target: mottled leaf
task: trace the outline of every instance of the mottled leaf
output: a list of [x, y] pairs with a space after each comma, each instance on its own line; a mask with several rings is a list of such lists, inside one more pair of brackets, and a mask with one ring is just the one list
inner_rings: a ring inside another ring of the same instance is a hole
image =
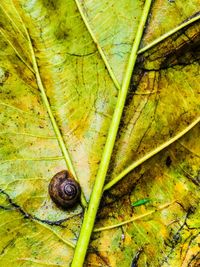
[[[48, 192], [48, 186], [51, 179], [57, 172], [67, 169], [74, 173], [80, 184], [85, 199], [89, 202], [116, 103], [121, 86], [137, 31], [145, 1], [141, 0], [134, 1], [44, 0], [2, 0], [0, 4], [0, 183], [0, 266], [70, 266], [79, 235], [85, 208], [79, 203], [70, 210], [62, 210], [53, 203]], [[200, 153], [199, 148], [200, 92], [199, 88], [200, 22], [200, 0], [185, 1], [156, 0], [152, 2], [151, 10], [142, 40], [127, 99], [109, 167], [104, 193], [97, 216], [94, 232], [89, 246], [85, 266], [137, 267], [150, 266], [195, 267], [200, 264], [199, 251], [199, 211]]]

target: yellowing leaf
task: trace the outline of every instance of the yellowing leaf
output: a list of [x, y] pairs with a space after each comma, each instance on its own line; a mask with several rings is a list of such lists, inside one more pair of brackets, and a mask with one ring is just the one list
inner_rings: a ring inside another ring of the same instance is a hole
[[[194, 267], [199, 266], [199, 193], [200, 153], [199, 149], [200, 93], [199, 87], [200, 23], [200, 1], [128, 0], [121, 1], [57, 0], [1, 0], [0, 5], [0, 182], [0, 266], [70, 266], [81, 267], [87, 250], [84, 266], [137, 267], [151, 266]], [[79, 182], [82, 190], [82, 199], [72, 209], [62, 210], [53, 203], [48, 192], [49, 182], [56, 173], [68, 169]], [[88, 215], [91, 209], [93, 216], [97, 212], [95, 225], [93, 230], [93, 218]], [[96, 185], [102, 186], [106, 174], [106, 183], [103, 190], [99, 190]], [[117, 128], [118, 135], [115, 141], [115, 136], [110, 137]], [[129, 88], [128, 94], [124, 105], [125, 91]], [[115, 124], [112, 122], [113, 114], [117, 114]], [[123, 110], [122, 119], [118, 109]], [[131, 207], [134, 202], [137, 208]], [[86, 218], [89, 222], [84, 226]], [[77, 251], [81, 248], [81, 256]]]

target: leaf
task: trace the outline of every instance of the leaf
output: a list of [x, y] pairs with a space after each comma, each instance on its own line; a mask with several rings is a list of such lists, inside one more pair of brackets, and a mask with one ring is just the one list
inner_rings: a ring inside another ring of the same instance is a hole
[[[40, 92], [38, 88], [38, 80], [30, 70], [24, 62], [18, 58], [24, 56], [9, 36], [9, 30], [6, 25], [12, 26], [15, 36], [20, 36], [19, 43], [22, 47], [26, 44], [24, 48], [31, 57], [31, 47], [34, 50], [42, 81], [44, 85], [51, 109], [61, 132], [64, 141], [72, 159], [83, 190], [88, 199], [93, 181], [100, 157], [102, 148], [114, 105], [117, 91], [112, 83], [100, 57], [96, 52], [96, 48], [85, 28], [80, 16], [76, 16], [76, 7], [72, 0], [70, 5], [66, 6], [64, 1], [58, 3], [57, 7], [50, 5], [45, 6], [39, 1], [33, 5], [31, 1], [15, 2], [16, 6], [10, 3], [10, 15], [14, 20], [17, 15], [18, 20], [24, 19], [20, 26], [20, 30], [16, 29], [15, 23], [8, 21], [8, 17], [5, 13], [7, 2], [3, 1], [4, 9], [1, 16], [6, 19], [1, 29], [8, 38], [1, 38], [1, 67], [3, 84], [1, 91], [1, 190], [5, 191], [9, 198], [33, 219], [45, 224], [53, 231], [59, 232], [56, 241], [63, 240], [73, 243], [77, 237], [80, 224], [80, 214], [82, 210], [80, 205], [71, 211], [65, 212], [57, 208], [52, 202], [48, 194], [48, 185], [52, 176], [59, 171], [66, 168], [66, 164], [58, 142], [59, 141], [48, 117], [47, 107], [43, 104]], [[76, 223], [68, 235], [62, 222], [68, 221], [73, 223], [75, 215]], [[28, 258], [37, 260], [44, 254], [40, 249], [36, 255], [32, 250]], [[25, 28], [30, 33], [32, 45], [28, 40], [28, 36], [23, 37], [21, 42], [21, 32], [26, 32]], [[58, 24], [56, 13], [63, 14]], [[43, 234], [39, 231], [36, 240], [40, 240]], [[60, 260], [64, 264], [66, 259], [64, 254]], [[79, 39], [77, 46], [73, 45], [77, 40], [77, 35]], [[62, 223], [62, 228], [54, 226]], [[70, 252], [72, 248], [68, 247], [66, 253]], [[26, 234], [22, 234], [22, 239], [26, 238]], [[56, 264], [56, 258], [50, 264]], [[2, 247], [6, 246], [7, 243], [3, 242]], [[40, 18], [46, 15], [46, 20]], [[77, 127], [81, 123], [84, 127]], [[45, 263], [49, 260], [43, 258]], [[50, 37], [53, 42], [48, 42]], [[68, 16], [64, 17], [67, 11]], [[16, 13], [20, 13], [20, 18]], [[78, 111], [76, 107], [81, 107]], [[70, 28], [73, 23], [74, 27]]]
[[[79, 38], [79, 43], [89, 43], [81, 48], [81, 44], [73, 47], [72, 44], [77, 38], [76, 32], [70, 29], [68, 34], [67, 25], [73, 23], [69, 20], [76, 10], [75, 5], [71, 2], [71, 10], [60, 2], [57, 7], [57, 13], [61, 13], [70, 12], [67, 18], [63, 17], [59, 23], [62, 25], [61, 30], [59, 24], [56, 23], [57, 17], [53, 17], [51, 9], [56, 8], [50, 5], [41, 9], [42, 6], [40, 2], [33, 8], [32, 4], [27, 2], [23, 6], [23, 10], [19, 9], [22, 14], [24, 20], [30, 34], [34, 41], [34, 49], [38, 53], [36, 55], [41, 77], [45, 87], [48, 88], [47, 96], [58, 124], [63, 134], [63, 138], [66, 143], [76, 169], [77, 175], [81, 172], [81, 184], [88, 198], [92, 185], [92, 179], [88, 175], [95, 176], [92, 172], [96, 170], [102, 147], [101, 141], [104, 142], [106, 133], [112, 112], [114, 106], [116, 90], [112, 84], [108, 75], [100, 58], [96, 52], [96, 48], [92, 42], [89, 35], [86, 30]], [[24, 87], [35, 87], [35, 94], [37, 98], [40, 98], [35, 79], [32, 73], [29, 73], [28, 70], [24, 70], [25, 66], [21, 63], [22, 72], [27, 71], [26, 75], [18, 78], [21, 83], [25, 81]], [[40, 112], [38, 105], [34, 105], [33, 99], [27, 96], [33, 104], [28, 105], [23, 108], [22, 104], [14, 100], [10, 103], [23, 111], [29, 110], [35, 106], [34, 113]], [[43, 33], [36, 29], [42, 29], [49, 21], [48, 16], [44, 22], [37, 19], [41, 16], [46, 16], [51, 15], [51, 22], [47, 32], [45, 29]], [[74, 18], [75, 30], [77, 30], [77, 23], [79, 23], [80, 31], [85, 28], [80, 17]], [[47, 134], [55, 140], [55, 134], [47, 129]], [[48, 143], [42, 151], [47, 155], [46, 147], [54, 147]], [[57, 170], [65, 167], [65, 163], [61, 162], [62, 167], [57, 166]], [[55, 173], [54, 169], [48, 176], [48, 180]], [[50, 54], [49, 49], [58, 51], [55, 53]], [[39, 11], [34, 21], [34, 12]], [[77, 127], [81, 121], [84, 127]], [[54, 148], [51, 155], [56, 156]], [[56, 140], [47, 141], [57, 144]], [[81, 106], [81, 110], [77, 110], [76, 106]], [[57, 146], [59, 156], [61, 156], [59, 147]], [[53, 41], [49, 43], [50, 34]], [[110, 86], [109, 92], [104, 89]], [[25, 124], [28, 118], [22, 119]], [[83, 69], [85, 74], [87, 73], [87, 77], [83, 75]], [[17, 98], [23, 99], [20, 94]], [[14, 74], [19, 76], [19, 69], [18, 72]], [[44, 49], [49, 50], [45, 54]], [[12, 74], [13, 80], [17, 80]], [[7, 80], [10, 86], [11, 80]], [[40, 129], [34, 132], [40, 133]], [[101, 82], [101, 87], [97, 86]], [[95, 142], [96, 137], [99, 141]], [[64, 33], [66, 29], [66, 38]], [[35, 35], [32, 37], [32, 31]], [[49, 44], [50, 49], [46, 47]], [[14, 52], [9, 48], [13, 53], [14, 61]], [[92, 145], [92, 151], [89, 150]], [[33, 170], [37, 169], [35, 165]], [[41, 132], [45, 133], [42, 128]], [[46, 173], [45, 169], [42, 173]], [[97, 66], [97, 69], [92, 67]], [[44, 111], [47, 108], [43, 107]], [[46, 118], [49, 115], [45, 114]], [[59, 30], [62, 32], [55, 32]], [[64, 60], [66, 62], [63, 66]], [[109, 94], [108, 103], [107, 99]], [[41, 128], [45, 126], [41, 125]]]
[[[71, 1], [45, 1], [3, 0], [0, 4], [0, 45], [1, 49], [0, 68], [0, 167], [1, 171], [0, 182], [0, 258], [1, 266], [69, 266], [73, 260], [74, 248], [78, 239], [83, 218], [83, 208], [79, 204], [71, 210], [64, 211], [55, 206], [48, 194], [48, 184], [54, 174], [64, 169], [69, 169], [79, 181], [86, 200], [92, 202], [90, 198], [94, 186], [112, 118], [124, 79], [132, 73], [133, 65], [127, 70], [133, 43], [137, 39], [138, 29], [144, 9], [144, 1]], [[174, 266], [197, 266], [199, 262], [198, 253], [199, 235], [198, 210], [199, 194], [198, 190], [199, 180], [199, 91], [199, 0], [185, 1], [163, 1], [157, 0], [152, 3], [151, 11], [138, 55], [126, 101], [120, 126], [110, 162], [106, 183], [105, 190], [97, 216], [95, 227], [84, 266]], [[130, 204], [139, 199], [157, 199], [147, 205], [142, 205], [134, 209]], [[90, 238], [90, 233], [86, 230], [85, 235]]]
[[[115, 199], [111, 202], [109, 197], [109, 202], [104, 199], [104, 204], [99, 212], [95, 230], [91, 243], [86, 266], [91, 266], [93, 262], [97, 262], [99, 266], [129, 266], [133, 263], [138, 266], [198, 266], [199, 245], [199, 220], [197, 219], [199, 215], [199, 173], [200, 155], [199, 146], [194, 148], [193, 138], [195, 138], [195, 143], [199, 144], [199, 126], [196, 127], [178, 142], [172, 145], [167, 149], [152, 158], [141, 168], [135, 169], [128, 177], [129, 181], [138, 177], [137, 183], [133, 184], [129, 183], [130, 188], [127, 193]], [[152, 199], [156, 197], [157, 201], [153, 202], [148, 205], [141, 206], [136, 209], [131, 207], [130, 202], [145, 196]], [[166, 160], [169, 156], [172, 161], [170, 166], [166, 166]]]
[[[106, 61], [106, 65], [112, 74], [113, 80], [116, 81], [115, 83], [121, 84], [124, 74], [125, 74], [126, 66], [132, 46], [132, 44], [136, 34], [140, 18], [144, 4], [143, 1], [134, 1], [126, 0], [122, 2], [118, 1], [108, 4], [108, 1], [82, 1], [76, 0], [77, 6], [78, 6], [83, 19], [94, 40], [98, 45], [97, 46], [102, 57], [105, 57]], [[107, 27], [107, 25], [112, 25], [112, 27]]]
[[[138, 59], [138, 65], [137, 72], [133, 78], [132, 87], [126, 109], [124, 114], [123, 127], [120, 131], [112, 161], [111, 179], [119, 175], [134, 162], [146, 157], [152, 153], [159, 147], [164, 148], [171, 143], [170, 139], [175, 139], [181, 132], [184, 133], [188, 126], [194, 122], [199, 123], [199, 102], [197, 85], [199, 82], [199, 75], [189, 75], [189, 73], [198, 73], [199, 63], [198, 53], [199, 35], [199, 22], [184, 30], [183, 35], [176, 33], [170, 38], [148, 51]], [[192, 53], [196, 50], [196, 55]], [[121, 157], [121, 155], [126, 155], [126, 157]]]
[[59, 224], [57, 227], [48, 225], [48, 222], [42, 222], [38, 220], [34, 220], [29, 216], [25, 215], [20, 208], [16, 207], [14, 203], [10, 201], [10, 199], [7, 194], [1, 192], [1, 208], [0, 212], [1, 220], [1, 241], [0, 246], [1, 252], [0, 261], [2, 266], [38, 266], [42, 265], [59, 266], [64, 266], [65, 262], [69, 261], [73, 254], [73, 248], [66, 241], [70, 238], [74, 238], [73, 230], [75, 221], [71, 220], [72, 226], [68, 225], [64, 228], [60, 228]]

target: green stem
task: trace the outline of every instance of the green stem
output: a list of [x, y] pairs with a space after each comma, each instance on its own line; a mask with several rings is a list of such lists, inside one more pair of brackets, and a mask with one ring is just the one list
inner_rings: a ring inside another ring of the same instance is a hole
[[143, 13], [139, 24], [136, 36], [132, 49], [126, 71], [121, 90], [119, 92], [115, 110], [113, 116], [111, 124], [109, 130], [101, 161], [91, 196], [88, 208], [85, 213], [79, 237], [76, 247], [71, 267], [82, 267], [84, 262], [85, 257], [89, 243], [99, 205], [103, 191], [103, 188], [107, 172], [113, 149], [121, 118], [125, 103], [129, 87], [132, 74], [136, 61], [137, 57], [137, 53], [143, 33], [145, 25], [149, 12], [152, 0], [146, 0], [144, 7]]
[[196, 125], [200, 122], [200, 117], [199, 117], [194, 121], [190, 124], [190, 125], [180, 132], [175, 136], [162, 144], [153, 150], [151, 151], [143, 157], [134, 162], [125, 169], [116, 177], [108, 183], [105, 185], [103, 190], [105, 191], [109, 189], [117, 183], [122, 179], [129, 173], [141, 164], [155, 155], [159, 152], [167, 147], [176, 141], [184, 135], [189, 131]]
[[144, 53], [145, 52], [157, 44], [161, 42], [175, 33], [184, 28], [188, 26], [196, 21], [198, 21], [200, 19], [200, 15], [198, 15], [189, 20], [176, 27], [168, 32], [164, 34], [158, 38], [138, 51], [138, 54]]

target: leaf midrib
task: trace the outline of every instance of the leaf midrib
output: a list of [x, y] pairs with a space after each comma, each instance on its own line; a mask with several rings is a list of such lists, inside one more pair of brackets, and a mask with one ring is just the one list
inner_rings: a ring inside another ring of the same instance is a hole
[[117, 101], [116, 105], [110, 126], [108, 133], [101, 160], [95, 181], [88, 208], [85, 213], [78, 241], [75, 250], [74, 257], [72, 262], [71, 267], [79, 267], [83, 266], [83, 264], [93, 228], [96, 216], [100, 201], [102, 196], [104, 183], [111, 158], [114, 146], [122, 115], [129, 87], [132, 74], [136, 61], [137, 57], [137, 53], [143, 33], [143, 32], [149, 12], [151, 6], [152, 0], [146, 0], [144, 6], [143, 11], [138, 28], [135, 39], [133, 44], [132, 49], [123, 81], [121, 90], [119, 92]]
[[[50, 104], [46, 95], [44, 86], [43, 86], [38, 67], [36, 59], [35, 54], [31, 41], [28, 31], [27, 32], [28, 38], [31, 51], [35, 74], [39, 89], [40, 89], [42, 97], [48, 112], [51, 121], [58, 141], [68, 167], [75, 177], [77, 178], [70, 156], [68, 152], [63, 138], [52, 112]], [[120, 174], [121, 176], [120, 180], [125, 176], [128, 168], [128, 172], [132, 171], [135, 168], [154, 155], [180, 138], [196, 125], [200, 121], [200, 117], [192, 123], [181, 132], [173, 138], [169, 140], [146, 155], [141, 159], [133, 163], [130, 170], [130, 166], [126, 169]], [[143, 48], [138, 51], [138, 54], [142, 53], [148, 50], [153, 46], [164, 40], [179, 30], [200, 19], [200, 15], [187, 22], [182, 24], [159, 38], [155, 40], [150, 44]], [[101, 52], [101, 48], [95, 40], [94, 37], [93, 39], [97, 46], [106, 66], [110, 66], [108, 62], [104, 60], [105, 55]], [[107, 184], [104, 188], [104, 190], [108, 190], [108, 189], [119, 181], [119, 177], [116, 177], [112, 185]], [[111, 78], [113, 79], [112, 75], [109, 70]], [[117, 88], [117, 83], [113, 80], [116, 86]], [[74, 1], [78, 2], [77, 0]], [[85, 20], [84, 21], [86, 24]]]
[[[105, 185], [103, 191], [107, 191], [111, 188], [137, 167], [170, 145], [179, 139], [199, 123], [200, 119], [200, 117], [197, 118], [197, 119], [193, 121], [190, 125], [183, 130], [172, 138], [162, 144], [148, 153], [144, 156], [138, 160], [135, 161], [122, 171], [118, 176], [114, 178], [109, 182]], [[182, 23], [173, 29], [167, 32], [156, 39], [139, 50], [138, 49], [137, 55], [142, 54], [146, 52], [156, 45], [162, 42], [177, 32], [187, 27], [197, 21], [200, 20], [200, 14], [195, 16], [191, 16], [191, 19], [188, 20]], [[75, 0], [76, 3], [83, 20], [92, 38], [98, 49], [103, 61], [107, 68], [111, 78], [113, 81], [116, 87], [121, 90], [121, 87], [118, 82], [107, 60], [104, 52], [99, 44], [97, 39], [90, 26], [86, 16], [85, 16], [81, 6], [78, 0]]]

